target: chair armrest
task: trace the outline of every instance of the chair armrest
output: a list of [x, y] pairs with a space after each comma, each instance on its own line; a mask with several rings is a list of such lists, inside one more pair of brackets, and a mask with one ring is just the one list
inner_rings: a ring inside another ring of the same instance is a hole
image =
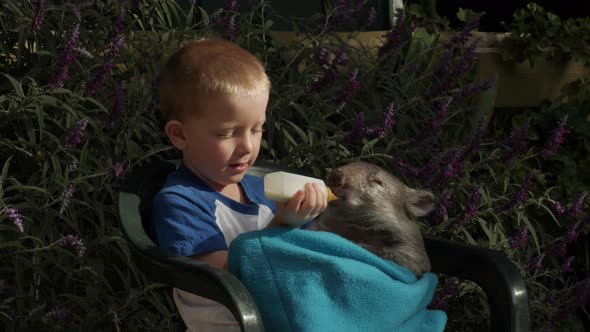
[[225, 305], [233, 314], [240, 326], [242, 331], [260, 332], [264, 331], [263, 323], [256, 305], [250, 294], [242, 283], [234, 276], [228, 272], [190, 258], [170, 255], [160, 248], [147, 236], [142, 227], [138, 210], [140, 200], [136, 195], [126, 192], [119, 192], [119, 213], [122, 219], [128, 220], [122, 224], [124, 233], [127, 238], [130, 247], [139, 262], [137, 264], [146, 275], [156, 281], [207, 298]]
[[501, 252], [463, 243], [425, 236], [425, 244], [432, 266], [433, 272], [454, 276], [472, 281], [481, 287], [487, 296], [490, 309], [490, 331], [529, 331], [530, 323], [529, 304], [525, 284], [516, 265]]

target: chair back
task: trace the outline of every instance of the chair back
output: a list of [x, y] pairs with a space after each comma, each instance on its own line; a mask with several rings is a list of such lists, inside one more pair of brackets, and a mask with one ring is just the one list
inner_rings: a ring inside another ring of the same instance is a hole
[[191, 258], [175, 256], [157, 246], [150, 235], [151, 231], [151, 210], [153, 198], [165, 182], [169, 173], [176, 169], [178, 162], [156, 161], [135, 170], [126, 178], [119, 192], [118, 206], [122, 229], [136, 262], [137, 267], [152, 280], [207, 298], [225, 305], [233, 314], [240, 326], [242, 331], [261, 332], [265, 330], [256, 305], [250, 294], [239, 280], [227, 272]]

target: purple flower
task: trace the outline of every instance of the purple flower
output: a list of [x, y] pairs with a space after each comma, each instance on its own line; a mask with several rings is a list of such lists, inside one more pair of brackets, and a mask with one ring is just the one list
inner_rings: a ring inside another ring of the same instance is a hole
[[335, 67], [338, 66], [344, 66], [348, 64], [348, 59], [346, 58], [347, 52], [347, 48], [345, 47], [341, 47], [334, 55], [334, 57], [331, 62], [331, 66]]
[[121, 34], [122, 34], [125, 27], [125, 23], [127, 11], [126, 10], [127, 1], [122, 1], [122, 6], [121, 6], [119, 14], [116, 19], [113, 23], [112, 28], [107, 36], [107, 39], [112, 39]]
[[321, 78], [315, 80], [310, 86], [306, 88], [306, 93], [317, 93], [322, 91], [328, 86], [336, 80], [336, 69], [333, 67], [329, 67]]
[[213, 21], [213, 25], [219, 27], [225, 27], [226, 29], [224, 34], [224, 38], [228, 40], [234, 40], [237, 34], [238, 30], [236, 20], [237, 14], [239, 10], [239, 2], [235, 0], [230, 0], [225, 3], [223, 8], [216, 11], [211, 15]]
[[461, 226], [475, 217], [478, 211], [481, 198], [480, 189], [478, 186], [469, 196], [469, 200], [468, 205], [464, 208], [463, 212], [456, 222], [455, 227]]
[[520, 186], [520, 189], [512, 194], [509, 201], [499, 206], [496, 209], [497, 212], [502, 212], [510, 210], [514, 208], [524, 202], [528, 200], [529, 196], [529, 191], [531, 191], [534, 184], [532, 180], [532, 173], [529, 173], [523, 182]]
[[455, 296], [459, 290], [459, 282], [458, 278], [454, 277], [449, 277], [446, 281], [440, 290], [436, 292], [431, 302], [428, 306], [429, 309], [435, 310], [440, 309], [444, 309], [448, 304], [448, 300]]
[[469, 143], [462, 151], [461, 155], [461, 159], [465, 160], [466, 159], [475, 151], [479, 150], [479, 149], [484, 138], [488, 131], [483, 121], [481, 121], [477, 131], [476, 132]]
[[567, 244], [564, 240], [560, 240], [560, 241], [553, 245], [553, 246], [550, 251], [550, 254], [551, 256], [562, 257], [566, 256], [567, 252]]
[[321, 66], [329, 65], [331, 63], [330, 58], [332, 47], [324, 48], [320, 46], [315, 49], [314, 54], [314, 58], [317, 64]]
[[368, 13], [367, 22], [365, 28], [369, 28], [373, 27], [374, 24], [376, 19], [377, 14], [376, 10], [374, 6], [371, 6]]
[[366, 125], [363, 113], [358, 114], [355, 120], [352, 130], [345, 134], [344, 140], [351, 144], [356, 144], [365, 138], [372, 139], [378, 137], [382, 138], [388, 136], [391, 132], [397, 121], [393, 117], [395, 112], [394, 103], [390, 103], [384, 114], [383, 122], [381, 126], [369, 127]]
[[449, 112], [448, 108], [453, 98], [449, 97], [444, 100], [439, 106], [439, 107], [436, 112], [436, 116], [433, 118], [431, 126], [433, 130], [439, 130], [442, 126], [442, 122], [448, 117], [449, 113]]
[[[342, 47], [335, 53], [333, 59], [329, 62], [329, 66], [321, 78], [314, 80], [310, 86], [306, 88], [306, 93], [317, 93], [323, 91], [325, 88], [336, 80], [338, 70], [338, 66], [343, 66], [347, 64], [347, 60], [345, 54], [346, 48]], [[319, 60], [316, 55], [316, 60], [323, 61], [325, 60], [325, 56], [329, 58], [329, 55], [321, 54]], [[323, 50], [317, 51], [316, 49], [316, 54], [319, 52], [323, 52]]]
[[394, 118], [395, 110], [395, 105], [392, 101], [387, 108], [385, 112], [383, 123], [383, 124], [379, 130], [378, 129], [377, 135], [380, 137], [386, 137], [390, 134], [397, 122]]
[[466, 25], [462, 27], [460, 31], [458, 31], [446, 45], [447, 49], [448, 48], [458, 45], [463, 45], [471, 38], [472, 34], [472, 30], [476, 29], [479, 25], [481, 18], [485, 13], [481, 13], [473, 17], [470, 21], [466, 23]]
[[77, 21], [81, 21], [81, 17], [80, 8], [78, 5], [73, 2], [72, 2], [68, 5], [71, 7], [73, 15], [79, 20]]
[[576, 238], [577, 240], [578, 232], [579, 228], [582, 228], [587, 223], [590, 221], [590, 217], [586, 217], [577, 221], [571, 226], [568, 229], [564, 235], [564, 239], [566, 243], [570, 243], [575, 242]]
[[395, 157], [391, 156], [390, 159], [393, 164], [400, 169], [403, 173], [414, 177], [418, 176], [419, 170], [418, 168], [412, 165], [408, 164], [408, 162], [404, 159], [399, 157]]
[[514, 249], [520, 248], [525, 246], [528, 240], [528, 228], [526, 225], [522, 225], [516, 233], [511, 236], [509, 240], [510, 247]]
[[121, 162], [116, 162], [113, 166], [111, 170], [111, 173], [114, 177], [119, 178], [123, 175], [124, 172], [126, 167], [125, 163]]
[[332, 14], [327, 17], [327, 21], [326, 28], [329, 31], [333, 31], [341, 27], [345, 23], [351, 20], [356, 11], [351, 8], [347, 8], [347, 1], [340, 0], [336, 0], [334, 4], [334, 10]]
[[337, 110], [338, 111], [342, 110], [346, 104], [348, 104], [356, 94], [360, 86], [358, 79], [358, 69], [354, 69], [349, 78], [348, 83], [342, 95], [337, 98], [336, 102], [340, 105]]
[[90, 81], [85, 88], [85, 94], [91, 97], [95, 95], [102, 90], [106, 78], [110, 73], [115, 66], [112, 61], [119, 55], [121, 46], [123, 45], [124, 39], [124, 35], [118, 35], [114, 40], [108, 53], [103, 60], [100, 68]]
[[58, 307], [54, 308], [53, 309], [46, 313], [46, 316], [50, 318], [56, 319], [60, 321], [67, 321], [71, 320], [72, 316], [73, 316], [71, 311], [67, 308], [63, 306]]
[[556, 149], [563, 144], [567, 135], [569, 131], [567, 128], [567, 123], [568, 115], [563, 116], [558, 123], [558, 126], [555, 128], [551, 137], [546, 143], [542, 149], [538, 154], [544, 159], [546, 159], [555, 152]]
[[440, 171], [440, 166], [445, 153], [441, 152], [431, 157], [427, 164], [421, 168], [418, 173], [418, 178], [419, 178], [426, 183], [432, 184], [435, 178]]
[[69, 204], [76, 190], [76, 186], [72, 183], [65, 189], [60, 200], [60, 206], [59, 213], [62, 214]]
[[433, 214], [431, 218], [436, 222], [443, 222], [448, 216], [448, 210], [452, 202], [451, 200], [453, 193], [454, 195], [454, 190], [446, 190], [441, 196], [439, 203]]
[[239, 8], [239, 2], [236, 0], [230, 0], [226, 2], [224, 6], [224, 10], [228, 12], [232, 12], [234, 13], [238, 12]]
[[78, 147], [84, 143], [87, 139], [86, 130], [88, 123], [88, 119], [82, 119], [78, 121], [78, 122], [75, 128], [70, 132], [66, 145], [67, 148], [73, 149]]
[[378, 50], [378, 56], [382, 57], [397, 53], [401, 48], [405, 42], [409, 39], [411, 35], [416, 28], [416, 26], [406, 23], [404, 12], [402, 10], [399, 14], [391, 31], [385, 35], [384, 34], [385, 39], [382, 46]]
[[559, 214], [563, 216], [564, 215], [567, 213], [567, 207], [562, 205], [561, 203], [556, 201], [556, 202], [553, 203], [553, 207], [555, 211]]
[[571, 266], [574, 259], [574, 256], [570, 256], [563, 262], [560, 268], [562, 273], [572, 272], [573, 270], [573, 268]]
[[123, 113], [124, 113], [127, 100], [126, 99], [126, 91], [127, 93], [126, 84], [124, 80], [120, 82], [119, 88], [116, 93], [112, 107], [109, 117], [108, 123], [108, 127], [112, 129], [116, 128]]
[[575, 202], [569, 208], [565, 206], [558, 202], [554, 202], [553, 205], [554, 210], [560, 215], [572, 219], [576, 219], [579, 215], [583, 206], [585, 198], [588, 194], [585, 192], [581, 192], [577, 197]]
[[17, 209], [6, 207], [5, 209], [5, 213], [10, 221], [12, 221], [17, 228], [18, 228], [21, 233], [24, 233], [23, 220], [19, 210]]
[[495, 81], [495, 77], [491, 77], [493, 78], [486, 79], [484, 82], [480, 83], [470, 83], [464, 86], [461, 91], [460, 94], [463, 98], [469, 97], [490, 89]]
[[54, 90], [62, 86], [64, 82], [68, 81], [70, 78], [69, 74], [68, 74], [70, 66], [76, 59], [76, 49], [79, 43], [79, 25], [76, 25], [69, 34], [66, 45], [58, 57], [58, 64], [55, 70], [52, 75], [49, 85], [49, 90]]
[[361, 113], [356, 116], [352, 129], [345, 134], [344, 139], [347, 142], [351, 144], [356, 144], [362, 141], [366, 134], [367, 130], [366, 121], [365, 123], [364, 113]]
[[545, 253], [543, 253], [539, 255], [534, 257], [529, 263], [527, 267], [527, 270], [530, 270], [537, 271], [543, 268], [543, 266], [542, 264], [545, 257]]
[[233, 15], [229, 17], [227, 25], [227, 28], [224, 34], [224, 38], [228, 40], [233, 41], [237, 35], [239, 30], [238, 31], [238, 26], [236, 22], [236, 15]]
[[512, 163], [517, 157], [523, 155], [528, 149], [528, 145], [529, 127], [530, 119], [525, 122], [525, 124], [521, 127], [513, 129], [508, 138], [507, 138], [497, 143], [502, 147], [504, 151], [502, 155], [499, 159], [508, 163]]
[[33, 33], [36, 33], [40, 29], [44, 22], [45, 17], [47, 8], [47, 1], [45, 0], [38, 0], [37, 3], [36, 11], [32, 21], [32, 26], [31, 28]]
[[445, 53], [436, 72], [436, 76], [439, 80], [438, 84], [434, 86], [432, 93], [434, 96], [440, 95], [455, 88], [459, 80], [467, 74], [475, 61], [475, 50], [480, 41], [479, 38], [472, 42], [465, 48], [463, 47], [472, 35], [471, 31], [479, 26], [479, 22], [482, 15], [477, 15], [472, 18], [461, 30], [456, 33], [450, 41], [444, 44]]
[[56, 243], [61, 247], [74, 249], [77, 253], [79, 257], [80, 257], [84, 256], [86, 249], [86, 248], [81, 238], [77, 235], [65, 235], [67, 236], [62, 236]]
[[442, 173], [442, 177], [437, 180], [443, 181], [443, 182], [454, 177], [463, 167], [462, 153], [460, 149], [455, 149], [450, 156], [445, 167], [444, 168]]
[[440, 135], [440, 130], [444, 121], [448, 116], [450, 112], [448, 111], [449, 106], [453, 99], [452, 97], [448, 97], [443, 99], [440, 103], [435, 111], [431, 122], [412, 143], [415, 147], [423, 147], [431, 143], [431, 141], [436, 140]]

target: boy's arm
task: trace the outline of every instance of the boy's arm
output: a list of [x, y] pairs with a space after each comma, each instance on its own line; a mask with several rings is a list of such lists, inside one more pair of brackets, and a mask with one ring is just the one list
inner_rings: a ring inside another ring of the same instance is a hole
[[192, 258], [206, 263], [212, 266], [222, 269], [227, 270], [228, 258], [228, 250], [220, 250], [216, 251], [190, 256]]
[[[283, 227], [289, 226], [288, 221], [303, 220], [313, 219], [327, 207], [327, 198], [325, 193], [319, 189], [317, 185], [311, 183], [306, 185], [304, 190], [297, 192], [292, 199], [285, 203], [277, 203], [277, 213], [268, 226]], [[228, 258], [228, 250], [218, 250], [211, 252], [189, 256], [192, 258], [206, 263], [212, 266], [222, 269], [227, 270]]]

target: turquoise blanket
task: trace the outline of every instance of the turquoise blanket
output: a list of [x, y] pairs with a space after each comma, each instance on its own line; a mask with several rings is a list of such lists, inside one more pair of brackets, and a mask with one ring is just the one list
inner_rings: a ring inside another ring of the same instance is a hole
[[384, 260], [349, 241], [332, 233], [301, 230], [268, 228], [263, 230], [243, 234], [234, 239], [229, 248], [229, 269], [250, 291], [261, 313], [266, 331], [363, 331], [443, 331], [448, 317], [443, 311], [425, 309], [431, 300], [438, 280], [434, 274], [428, 272], [418, 279], [412, 272], [390, 261]]

